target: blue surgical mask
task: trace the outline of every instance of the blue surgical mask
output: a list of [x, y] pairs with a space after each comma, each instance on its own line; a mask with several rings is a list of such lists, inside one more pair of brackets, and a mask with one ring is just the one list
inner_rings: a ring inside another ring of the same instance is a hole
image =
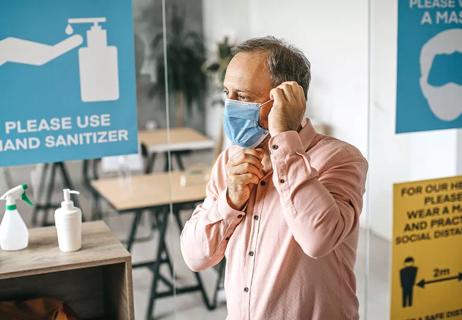
[[225, 99], [224, 118], [224, 129], [225, 133], [231, 142], [245, 148], [253, 148], [259, 145], [269, 134], [268, 130], [262, 128], [259, 124], [260, 107], [272, 100], [269, 100], [263, 104], [243, 102], [237, 100]]

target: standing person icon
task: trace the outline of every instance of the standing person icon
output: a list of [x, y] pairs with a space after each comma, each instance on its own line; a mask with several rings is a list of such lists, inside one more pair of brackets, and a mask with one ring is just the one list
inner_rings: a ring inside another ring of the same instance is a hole
[[403, 308], [407, 307], [411, 307], [413, 304], [413, 288], [415, 284], [418, 268], [414, 264], [414, 257], [406, 257], [404, 261], [404, 267], [400, 271], [400, 279], [402, 290], [402, 304]]

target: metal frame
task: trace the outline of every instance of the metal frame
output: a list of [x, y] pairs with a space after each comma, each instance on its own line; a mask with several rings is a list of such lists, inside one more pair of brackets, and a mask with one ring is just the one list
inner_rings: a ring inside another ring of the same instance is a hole
[[[171, 206], [169, 204], [150, 206], [140, 208], [123, 210], [118, 210], [109, 202], [108, 202], [113, 209], [120, 214], [134, 214], [132, 223], [126, 245], [128, 251], [131, 251], [136, 238], [136, 235], [143, 211], [148, 211], [156, 216], [156, 227], [159, 233], [159, 240], [156, 248], [154, 252], [155, 258], [154, 260], [133, 264], [133, 269], [146, 267], [153, 273], [153, 277], [146, 316], [146, 319], [153, 319], [152, 314], [153, 314], [156, 300], [161, 298], [198, 291], [200, 292], [205, 305], [208, 310], [212, 310], [216, 308], [216, 303], [211, 303], [208, 297], [200, 275], [199, 273], [193, 272], [197, 283], [194, 285], [179, 287], [175, 287], [171, 280], [167, 279], [160, 271], [161, 264], [167, 264], [171, 278], [174, 279], [175, 276], [173, 267], [166, 243], [166, 233], [169, 221], [170, 213], [172, 213], [180, 232], [183, 227], [180, 215], [181, 210], [193, 207], [197, 204], [197, 201], [178, 203]], [[104, 197], [100, 195], [96, 189], [90, 184], [89, 188], [94, 199], [93, 210], [93, 218], [101, 217], [101, 211], [99, 211], [99, 199]], [[159, 291], [158, 286], [159, 280], [168, 287], [168, 290]], [[172, 208], [172, 212], [170, 212], [170, 207]]]

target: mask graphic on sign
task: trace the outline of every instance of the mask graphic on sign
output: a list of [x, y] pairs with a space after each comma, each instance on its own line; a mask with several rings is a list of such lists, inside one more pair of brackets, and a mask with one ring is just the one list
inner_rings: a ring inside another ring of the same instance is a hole
[[431, 110], [435, 116], [444, 121], [451, 121], [457, 119], [462, 113], [462, 86], [452, 82], [443, 85], [438, 87], [431, 85], [428, 81], [429, 76], [433, 61], [436, 56], [442, 54], [448, 55], [457, 52], [462, 52], [462, 29], [450, 29], [439, 33], [425, 43], [421, 50], [420, 59], [421, 74], [420, 81], [421, 90], [429, 105]]

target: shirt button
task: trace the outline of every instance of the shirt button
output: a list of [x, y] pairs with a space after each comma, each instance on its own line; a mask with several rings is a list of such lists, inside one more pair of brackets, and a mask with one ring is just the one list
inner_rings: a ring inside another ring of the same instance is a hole
[[249, 292], [249, 288], [247, 287], [245, 287], [244, 290], [244, 292]]
[[225, 240], [228, 241], [230, 240], [230, 237], [226, 237]]
[[252, 251], [250, 251], [249, 254], [249, 256], [254, 256], [254, 252]]
[[257, 216], [256, 214], [254, 217], [254, 220], [258, 220], [259, 218], [258, 214]]
[[260, 184], [261, 186], [265, 186], [266, 184], [266, 182], [265, 181], [261, 181]]
[[280, 179], [279, 181], [281, 184], [285, 183], [285, 180], [284, 179]]
[[272, 149], [275, 150], [279, 149], [278, 148], [278, 145], [272, 145]]
[[242, 219], [242, 215], [240, 214], [236, 217], [240, 219], [241, 217]]

